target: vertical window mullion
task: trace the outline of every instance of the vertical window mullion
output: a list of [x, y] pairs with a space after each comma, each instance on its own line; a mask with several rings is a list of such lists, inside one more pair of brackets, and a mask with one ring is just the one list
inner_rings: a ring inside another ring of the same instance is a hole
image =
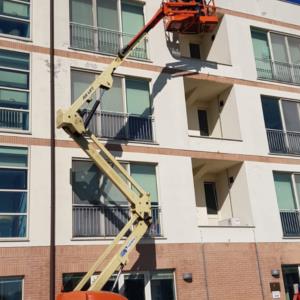
[[292, 188], [294, 196], [295, 202], [297, 209], [299, 209], [299, 203], [298, 194], [296, 188], [295, 177], [294, 175], [296, 174], [292, 173], [291, 176]]
[[118, 31], [119, 31], [119, 35], [120, 47], [122, 48], [124, 47], [123, 42], [123, 32], [122, 19], [122, 15], [121, 11], [122, 9], [121, 0], [117, 0], [117, 10], [119, 26]]
[[144, 275], [145, 292], [145, 300], [150, 300], [152, 299], [151, 290], [151, 284], [150, 280], [151, 276], [150, 277], [150, 272], [145, 272]]
[[277, 100], [279, 101], [279, 109], [282, 122], [282, 125], [284, 132], [287, 132], [285, 119], [283, 111], [282, 102], [283, 101], [285, 101], [281, 99]]
[[279, 109], [281, 117], [283, 130], [283, 139], [285, 143], [287, 151], [289, 148], [289, 142], [287, 130], [286, 125], [286, 123], [283, 111], [282, 102], [284, 100], [280, 99], [278, 100], [279, 102]]

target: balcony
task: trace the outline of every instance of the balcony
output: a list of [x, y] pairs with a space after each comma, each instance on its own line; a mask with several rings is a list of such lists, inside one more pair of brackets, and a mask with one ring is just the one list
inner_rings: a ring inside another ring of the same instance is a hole
[[[120, 49], [128, 43], [134, 36], [124, 33], [103, 28], [71, 22], [70, 25], [70, 35], [71, 47], [77, 49], [82, 50], [86, 50], [99, 53], [112, 55], [116, 55]], [[145, 39], [135, 48], [130, 56], [132, 58], [145, 60], [149, 60], [147, 48], [148, 41], [149, 40]]]
[[[73, 205], [73, 237], [109, 237], [116, 236], [128, 221], [129, 219], [129, 210], [128, 206], [103, 206]], [[151, 225], [148, 231], [147, 236], [153, 237], [162, 236], [160, 217], [161, 217], [160, 208], [156, 206], [152, 206], [152, 216], [153, 220]]]
[[300, 235], [300, 210], [292, 209], [294, 210], [282, 210], [280, 211], [281, 223], [282, 221], [283, 235], [286, 237], [299, 237]]
[[273, 129], [267, 129], [267, 135], [269, 147], [271, 153], [292, 154], [300, 154], [300, 134], [299, 132], [295, 132], [285, 131]]
[[15, 110], [4, 108], [0, 108], [0, 128], [10, 129], [17, 130], [28, 130], [29, 124], [29, 112], [26, 110]]
[[247, 188], [247, 176], [245, 166], [241, 163], [235, 161], [225, 160], [192, 159], [194, 185], [195, 193], [196, 207], [199, 226], [228, 227], [253, 226], [249, 194]]
[[272, 80], [287, 83], [300, 84], [300, 65], [286, 63], [282, 62], [274, 61], [267, 59], [260, 59], [256, 58], [256, 67], [259, 79], [268, 80]]
[[132, 115], [124, 113], [108, 112], [102, 111], [100, 112], [96, 112], [90, 124], [89, 129], [97, 136], [105, 138], [109, 138], [116, 139], [137, 141], [144, 142], [154, 142], [153, 127], [154, 120], [152, 116], [146, 117], [136, 115]]

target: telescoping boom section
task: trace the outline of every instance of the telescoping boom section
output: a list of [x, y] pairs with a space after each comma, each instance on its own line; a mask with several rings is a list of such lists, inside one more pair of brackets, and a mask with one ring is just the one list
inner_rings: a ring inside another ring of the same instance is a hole
[[[152, 222], [150, 196], [127, 172], [124, 168], [88, 128], [90, 122], [100, 103], [100, 99], [93, 101], [94, 93], [100, 88], [102, 92], [111, 88], [113, 84], [113, 73], [131, 53], [134, 48], [141, 42], [146, 35], [160, 20], [164, 19], [166, 31], [190, 34], [204, 32], [212, 29], [218, 22], [214, 1], [210, 0], [196, 1], [164, 1], [153, 17], [119, 53], [118, 55], [68, 109], [57, 111], [57, 127], [64, 129], [100, 170], [120, 191], [128, 199], [130, 210], [130, 218], [128, 222], [115, 238], [111, 245], [107, 247], [72, 292], [59, 293], [57, 300], [127, 300], [123, 296], [109, 292], [99, 292], [116, 271], [119, 275], [128, 261], [128, 256], [147, 231]], [[101, 268], [100, 273], [90, 286], [89, 291], [80, 291], [91, 278]], [[86, 112], [83, 108], [89, 103], [93, 106]]]

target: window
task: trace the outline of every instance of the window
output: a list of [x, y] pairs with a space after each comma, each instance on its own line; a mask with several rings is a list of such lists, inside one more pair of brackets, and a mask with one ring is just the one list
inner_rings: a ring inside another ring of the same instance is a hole
[[[104, 94], [101, 100], [101, 106], [96, 113], [90, 124], [90, 129], [98, 136], [109, 138], [153, 142], [153, 122], [149, 88], [149, 81], [138, 78], [114, 76], [114, 84], [112, 88]], [[96, 74], [92, 73], [73, 70], [71, 74], [72, 102], [84, 91], [95, 78]], [[98, 90], [95, 97], [97, 100], [100, 96], [100, 90]], [[87, 107], [88, 111], [93, 105], [93, 102]]]
[[18, 36], [16, 37], [29, 38], [30, 36], [30, 0], [0, 0], [0, 34], [3, 35]]
[[[114, 292], [119, 293], [123, 295], [129, 300], [176, 300], [174, 281], [174, 275], [172, 271], [156, 271], [154, 272], [149, 272], [129, 273], [121, 274], [115, 289]], [[72, 273], [70, 274], [63, 274], [63, 286], [65, 292], [73, 290], [83, 276], [83, 273]], [[116, 278], [115, 274], [110, 280], [104, 287], [103, 290], [107, 290], [110, 291]], [[86, 290], [91, 286], [89, 281], [83, 289]], [[93, 280], [93, 276], [91, 279]]]
[[273, 80], [290, 83], [300, 84], [300, 38], [292, 36], [288, 36], [278, 33], [252, 29], [251, 31], [253, 44], [257, 70], [258, 74], [258, 78], [262, 79]]
[[27, 236], [27, 206], [28, 184], [28, 158], [27, 160], [28, 150], [25, 148], [3, 147], [2, 145], [0, 148], [0, 238], [23, 238]]
[[22, 292], [23, 290], [23, 277], [19, 276], [14, 276], [16, 277], [9, 276], [11, 277], [0, 277], [0, 299], [11, 300], [22, 300], [23, 298]]
[[209, 136], [209, 132], [208, 121], [207, 111], [205, 110], [198, 110], [198, 114], [199, 126], [201, 136]]
[[[128, 202], [118, 189], [104, 176], [92, 162], [87, 160], [74, 160], [72, 167], [73, 208], [73, 237], [95, 237], [116, 236], [119, 232], [129, 220], [129, 211]], [[156, 166], [150, 164], [124, 163], [123, 165], [137, 182], [147, 191], [151, 192], [151, 198], [153, 219], [153, 223], [149, 230], [149, 235], [154, 236], [161, 236], [160, 219], [160, 210], [158, 204], [158, 196], [156, 178]], [[89, 219], [92, 222], [85, 222]]]
[[300, 236], [300, 216], [299, 212], [300, 190], [300, 174], [294, 173], [274, 172], [274, 179], [277, 198], [278, 207], [279, 207], [284, 236]]
[[294, 292], [294, 284], [296, 284], [300, 285], [300, 266], [298, 265], [283, 265], [282, 267], [282, 271], [284, 283], [285, 291], [285, 299], [288, 300], [293, 300]]
[[190, 56], [191, 58], [195, 58], [199, 59], [201, 58], [200, 53], [200, 45], [198, 44], [191, 43], [189, 44], [190, 52]]
[[280, 99], [272, 97], [262, 96], [262, 105], [269, 146], [270, 152], [275, 153], [300, 154], [300, 102], [295, 101], [287, 99]]
[[1, 49], [0, 52], [0, 129], [7, 129], [27, 131], [29, 127], [29, 54], [5, 50]]
[[210, 215], [217, 215], [218, 213], [218, 204], [217, 206], [218, 200], [217, 202], [216, 184], [213, 182], [204, 182], [204, 188], [207, 211], [207, 214]]
[[[71, 32], [71, 46], [78, 49], [94, 51], [109, 54], [117, 54], [120, 49], [128, 43], [131, 39], [144, 25], [144, 20], [143, 5], [134, 1], [112, 0], [70, 0]], [[147, 52], [146, 41], [140, 43], [132, 53], [131, 57], [142, 59], [148, 59]]]

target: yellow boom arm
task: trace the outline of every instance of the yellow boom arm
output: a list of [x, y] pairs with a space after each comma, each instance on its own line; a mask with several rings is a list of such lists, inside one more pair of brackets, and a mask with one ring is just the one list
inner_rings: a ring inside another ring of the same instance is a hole
[[[127, 55], [124, 56], [120, 54], [95, 80], [67, 110], [59, 110], [57, 113], [57, 127], [65, 130], [70, 136], [90, 158], [94, 163], [111, 181], [129, 201], [131, 216], [129, 221], [115, 238], [113, 242], [98, 259], [76, 287], [74, 291], [79, 291], [96, 271], [106, 258], [115, 253], [109, 263], [105, 266], [100, 275], [94, 282], [89, 289], [93, 291], [100, 290], [110, 278], [114, 272], [119, 270], [128, 262], [128, 255], [145, 234], [151, 223], [151, 211], [150, 194], [145, 192], [143, 188], [136, 182], [98, 139], [86, 128], [87, 126], [82, 117], [80, 110], [85, 103], [90, 103], [94, 94], [98, 88], [106, 90], [111, 89], [113, 82], [112, 75], [114, 71], [125, 59], [139, 42], [143, 39], [144, 35], [129, 49], [127, 49]], [[130, 234], [121, 245], [117, 252], [115, 251], [119, 243], [131, 229]], [[87, 118], [91, 118], [93, 112]]]

